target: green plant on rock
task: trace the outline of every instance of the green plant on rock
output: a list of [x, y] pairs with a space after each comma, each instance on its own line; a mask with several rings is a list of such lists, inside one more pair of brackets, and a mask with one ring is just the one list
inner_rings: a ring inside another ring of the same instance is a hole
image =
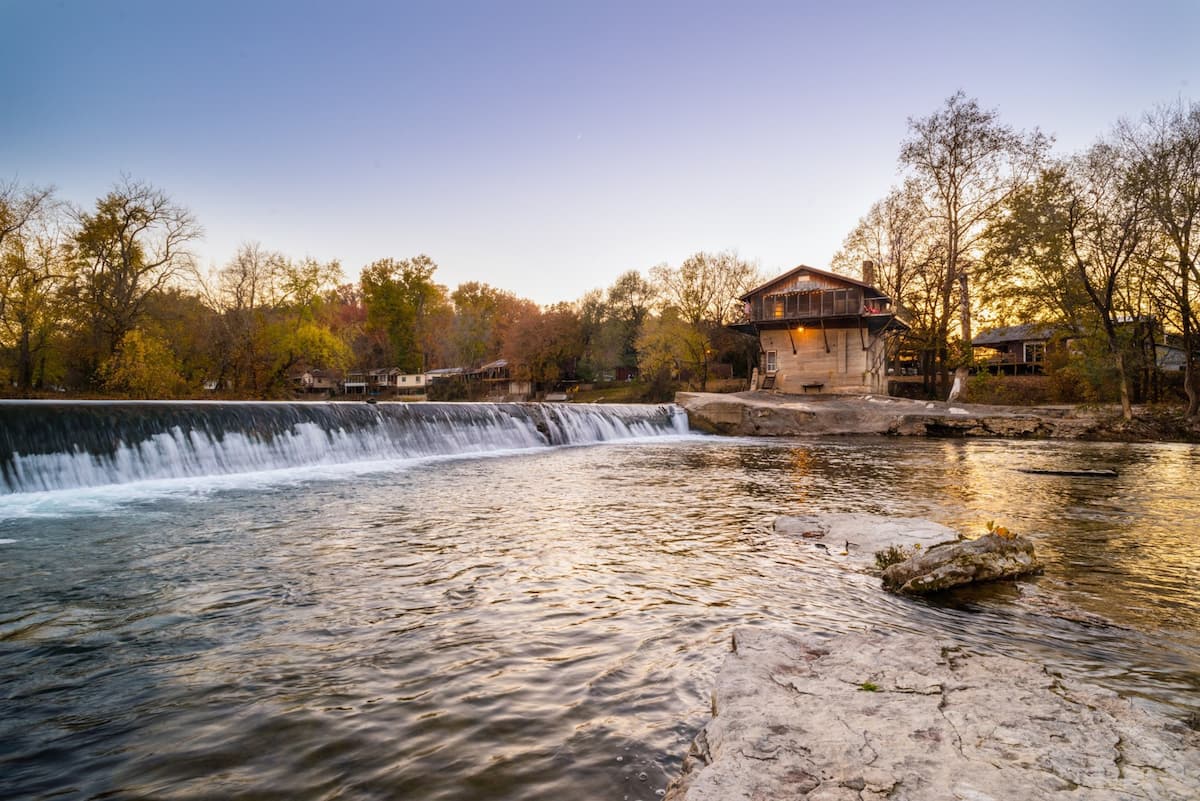
[[880, 690], [879, 686], [869, 681], [865, 681], [860, 684], [858, 688], [860, 691], [871, 692], [876, 692]]
[[905, 561], [913, 556], [913, 552], [899, 545], [893, 545], [883, 550], [875, 552], [874, 556], [877, 568], [883, 570], [892, 565]]

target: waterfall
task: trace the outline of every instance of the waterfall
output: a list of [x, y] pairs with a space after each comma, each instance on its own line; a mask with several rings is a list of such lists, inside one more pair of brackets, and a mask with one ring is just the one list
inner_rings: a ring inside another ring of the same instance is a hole
[[593, 443], [641, 437], [685, 434], [688, 430], [686, 414], [674, 404], [640, 405], [437, 403], [337, 403], [0, 401], [0, 494], [60, 490], [168, 478], [243, 473], [312, 465], [486, 453], [495, 451]]

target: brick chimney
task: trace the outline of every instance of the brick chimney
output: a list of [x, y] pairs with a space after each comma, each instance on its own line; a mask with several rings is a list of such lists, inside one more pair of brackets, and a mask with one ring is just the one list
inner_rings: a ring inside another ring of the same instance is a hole
[[871, 260], [866, 260], [862, 262], [862, 282], [873, 287], [875, 283], [875, 263]]

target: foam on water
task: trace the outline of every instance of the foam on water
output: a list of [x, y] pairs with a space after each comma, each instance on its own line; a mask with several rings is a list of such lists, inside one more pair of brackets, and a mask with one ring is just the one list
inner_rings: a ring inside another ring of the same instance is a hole
[[110, 403], [33, 403], [0, 403], [0, 518], [88, 513], [139, 499], [167, 496], [205, 496], [224, 489], [335, 478], [354, 474], [403, 470], [423, 461], [510, 454], [556, 447], [679, 437], [688, 435], [686, 415], [675, 405], [445, 404]]

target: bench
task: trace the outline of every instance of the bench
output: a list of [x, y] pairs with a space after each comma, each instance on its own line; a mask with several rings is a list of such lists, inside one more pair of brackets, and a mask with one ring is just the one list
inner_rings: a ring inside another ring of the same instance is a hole
[[821, 382], [813, 382], [811, 383], [806, 383], [802, 384], [802, 389], [805, 394], [811, 389], [819, 391], [823, 388], [824, 384]]

